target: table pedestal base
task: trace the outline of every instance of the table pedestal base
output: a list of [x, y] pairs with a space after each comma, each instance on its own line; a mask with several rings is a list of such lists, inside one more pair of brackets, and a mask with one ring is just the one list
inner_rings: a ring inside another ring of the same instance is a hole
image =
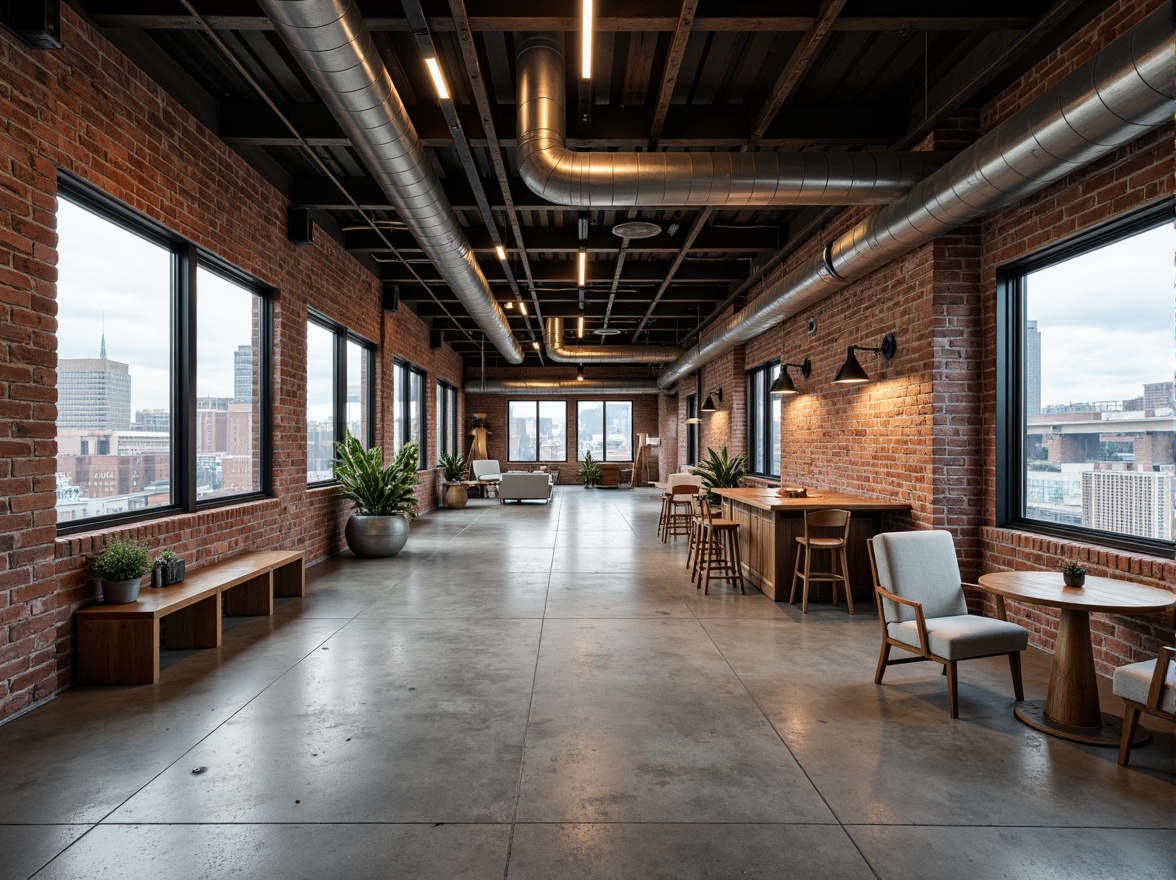
[[[1022, 722], [1039, 731], [1062, 738], [1090, 745], [1105, 747], [1119, 747], [1122, 734], [1122, 718], [1106, 713], [1101, 713], [1102, 725], [1087, 727], [1073, 726], [1056, 721], [1045, 714], [1045, 701], [1030, 701], [1020, 703], [1015, 707], [1014, 714]], [[1152, 736], [1143, 726], [1138, 726], [1133, 739], [1133, 745], [1138, 746], [1147, 743]]]

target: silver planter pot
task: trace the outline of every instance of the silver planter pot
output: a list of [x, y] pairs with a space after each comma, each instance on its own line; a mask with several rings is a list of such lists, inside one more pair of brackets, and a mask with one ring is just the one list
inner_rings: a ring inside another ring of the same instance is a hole
[[103, 603], [108, 604], [128, 604], [137, 601], [140, 588], [141, 578], [136, 578], [125, 580], [112, 581], [102, 580]]
[[345, 535], [348, 546], [356, 556], [367, 558], [379, 558], [397, 555], [406, 544], [409, 533], [409, 521], [403, 516], [368, 516], [352, 515], [346, 524]]

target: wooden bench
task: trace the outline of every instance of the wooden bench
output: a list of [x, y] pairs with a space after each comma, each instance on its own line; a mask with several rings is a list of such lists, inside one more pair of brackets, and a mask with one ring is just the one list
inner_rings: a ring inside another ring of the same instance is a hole
[[[176, 649], [220, 646], [222, 616], [260, 616], [273, 614], [273, 597], [302, 597], [305, 589], [304, 553], [289, 551], [255, 551], [192, 572], [181, 584], [160, 588], [143, 588], [136, 603], [86, 606], [76, 612], [77, 681], [84, 684], [150, 684], [159, 680], [160, 648]], [[166, 638], [161, 640], [161, 621], [166, 618]]]

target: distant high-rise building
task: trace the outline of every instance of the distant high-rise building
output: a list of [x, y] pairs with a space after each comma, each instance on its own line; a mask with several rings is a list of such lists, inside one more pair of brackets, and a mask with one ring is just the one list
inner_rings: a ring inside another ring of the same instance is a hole
[[131, 426], [131, 378], [128, 364], [107, 359], [105, 341], [103, 333], [99, 358], [63, 358], [58, 361], [58, 429], [126, 430]]
[[246, 403], [253, 401], [253, 372], [252, 368], [253, 350], [251, 345], [240, 345], [234, 353], [234, 403]]
[[134, 427], [140, 431], [163, 432], [170, 432], [170, 411], [163, 409], [136, 410]]
[[1162, 540], [1172, 540], [1172, 474], [1163, 472], [1111, 471], [1088, 471], [1082, 473], [1082, 523], [1084, 527], [1140, 537]]
[[1143, 409], [1154, 412], [1165, 408], [1169, 409], [1173, 408], [1173, 397], [1174, 385], [1172, 381], [1156, 383], [1148, 383], [1144, 385], [1144, 400]]
[[1032, 416], [1041, 415], [1041, 334], [1038, 328], [1036, 320], [1028, 320], [1026, 324], [1025, 345], [1025, 366], [1024, 371], [1026, 416]]

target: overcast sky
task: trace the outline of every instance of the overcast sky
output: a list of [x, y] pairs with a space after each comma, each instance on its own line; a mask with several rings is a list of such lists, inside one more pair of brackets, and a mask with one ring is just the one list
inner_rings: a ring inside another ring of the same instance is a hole
[[1042, 405], [1135, 398], [1142, 395], [1144, 383], [1172, 381], [1176, 348], [1174, 311], [1173, 263], [1176, 252], [1176, 235], [1170, 222], [1157, 228], [1030, 275], [1028, 281], [1027, 319], [1037, 320], [1041, 338]]
[[[63, 358], [97, 358], [104, 328], [108, 359], [129, 364], [132, 381], [132, 410], [170, 408], [169, 384], [171, 255], [168, 251], [60, 198], [58, 216], [59, 246], [59, 356]], [[234, 393], [234, 352], [239, 345], [251, 344], [253, 297], [240, 287], [202, 268], [199, 273], [197, 396], [233, 397]]]

